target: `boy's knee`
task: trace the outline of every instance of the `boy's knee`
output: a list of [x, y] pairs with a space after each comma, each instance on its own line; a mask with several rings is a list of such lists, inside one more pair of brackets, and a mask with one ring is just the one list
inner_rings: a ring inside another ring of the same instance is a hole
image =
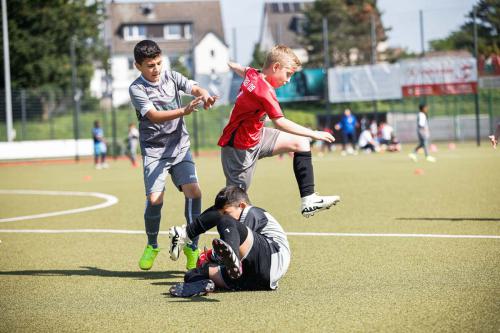
[[225, 215], [221, 215], [217, 224], [217, 228], [219, 232], [219, 233], [227, 228], [234, 228], [237, 221], [233, 218], [231, 216]]
[[296, 146], [295, 151], [305, 152], [306, 151], [310, 151], [310, 144], [308, 139], [304, 137], [299, 137], [296, 141]]
[[163, 204], [163, 197], [162, 193], [151, 193], [148, 197], [148, 204], [154, 206]]
[[182, 185], [181, 187], [183, 192], [186, 198], [195, 199], [200, 199], [202, 195], [201, 190], [198, 184], [199, 183], [193, 183], [191, 184]]

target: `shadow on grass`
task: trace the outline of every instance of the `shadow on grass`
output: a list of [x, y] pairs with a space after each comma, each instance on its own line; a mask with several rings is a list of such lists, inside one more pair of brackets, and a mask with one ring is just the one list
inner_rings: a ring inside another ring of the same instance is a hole
[[0, 271], [0, 275], [18, 275], [22, 276], [26, 275], [37, 276], [92, 276], [109, 277], [128, 278], [148, 280], [155, 279], [161, 279], [178, 278], [183, 276], [185, 272], [179, 271], [148, 272], [136, 271], [114, 271], [102, 269], [96, 267], [80, 266], [81, 270], [31, 270], [9, 271]]
[[170, 300], [170, 302], [178, 303], [193, 302], [209, 302], [207, 303], [214, 302], [220, 302], [220, 300], [209, 298], [209, 296], [196, 296], [183, 298], [171, 296], [169, 293], [162, 293], [165, 297], [166, 298]]
[[473, 221], [494, 222], [499, 222], [500, 218], [484, 218], [462, 217], [458, 218], [444, 217], [441, 218], [437, 217], [421, 217], [409, 218], [403, 217], [401, 218], [395, 218], [395, 220], [417, 221], [449, 221], [453, 222], [468, 221]]

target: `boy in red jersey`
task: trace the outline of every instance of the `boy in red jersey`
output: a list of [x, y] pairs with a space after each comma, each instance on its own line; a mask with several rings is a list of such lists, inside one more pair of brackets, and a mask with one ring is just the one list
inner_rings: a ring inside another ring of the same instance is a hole
[[[301, 212], [303, 216], [308, 217], [312, 216], [317, 212], [329, 208], [341, 199], [337, 196], [319, 196], [314, 190], [314, 178], [310, 146], [308, 138], [332, 143], [335, 139], [330, 133], [322, 131], [315, 131], [299, 125], [285, 118], [281, 109], [274, 89], [280, 87], [289, 82], [290, 78], [301, 65], [300, 61], [289, 47], [282, 45], [277, 45], [267, 55], [262, 71], [232, 63], [227, 64], [232, 70], [244, 79], [242, 84], [228, 123], [224, 129], [218, 143], [221, 148], [221, 159], [227, 185], [236, 185], [248, 191], [258, 159], [283, 153], [294, 152], [293, 167], [301, 198]], [[270, 118], [277, 129], [264, 127], [266, 116]]]

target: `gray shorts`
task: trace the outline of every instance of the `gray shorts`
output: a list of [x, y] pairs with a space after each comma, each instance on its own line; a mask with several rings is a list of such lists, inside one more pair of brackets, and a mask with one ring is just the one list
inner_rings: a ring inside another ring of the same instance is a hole
[[263, 158], [271, 156], [280, 132], [279, 130], [272, 128], [264, 127], [262, 131], [262, 136], [260, 141], [256, 146], [243, 150], [229, 146], [221, 147], [221, 160], [223, 169], [226, 179], [226, 185], [235, 185], [247, 190], [251, 183], [256, 166], [257, 160]]
[[143, 156], [144, 174], [144, 182], [146, 195], [156, 192], [163, 192], [165, 188], [166, 178], [167, 171], [171, 176], [172, 181], [176, 187], [181, 191], [181, 185], [194, 183], [198, 183], [197, 175], [195, 165], [191, 155], [190, 150], [188, 150], [182, 160], [178, 161], [174, 157], [170, 158], [160, 158], [147, 156]]

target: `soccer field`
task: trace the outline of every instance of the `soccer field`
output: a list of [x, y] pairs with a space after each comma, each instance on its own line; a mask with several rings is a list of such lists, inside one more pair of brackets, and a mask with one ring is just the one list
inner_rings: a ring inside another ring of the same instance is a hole
[[[484, 143], [480, 149], [470, 144], [459, 145], [453, 150], [438, 144], [437, 163], [411, 162], [405, 153], [386, 153], [341, 157], [338, 151], [314, 160], [316, 188], [321, 194], [340, 194], [342, 203], [307, 220], [299, 214], [299, 200], [290, 157], [259, 160], [255, 179], [249, 192], [254, 205], [266, 208], [288, 232], [293, 261], [277, 292], [219, 292], [189, 299], [171, 298], [167, 292], [171, 285], [182, 280], [184, 269], [184, 256], [176, 263], [169, 259], [166, 232], [170, 226], [184, 223], [184, 197], [168, 183], [162, 215], [160, 246], [164, 247], [151, 271], [140, 271], [137, 264], [146, 242], [143, 223], [144, 194], [141, 169], [132, 169], [126, 160], [110, 161], [110, 169], [96, 171], [90, 162], [0, 166], [0, 332], [103, 332], [146, 331], [155, 332], [336, 331], [359, 331], [405, 332], [409, 331], [500, 332], [500, 153]], [[213, 196], [225, 183], [218, 156], [207, 156], [196, 159], [205, 208], [212, 204]], [[210, 245], [211, 234], [200, 238], [200, 245]], [[95, 196], [81, 192], [101, 193], [108, 196]], [[36, 190], [30, 193], [13, 190]], [[37, 218], [22, 217], [41, 215]]]

